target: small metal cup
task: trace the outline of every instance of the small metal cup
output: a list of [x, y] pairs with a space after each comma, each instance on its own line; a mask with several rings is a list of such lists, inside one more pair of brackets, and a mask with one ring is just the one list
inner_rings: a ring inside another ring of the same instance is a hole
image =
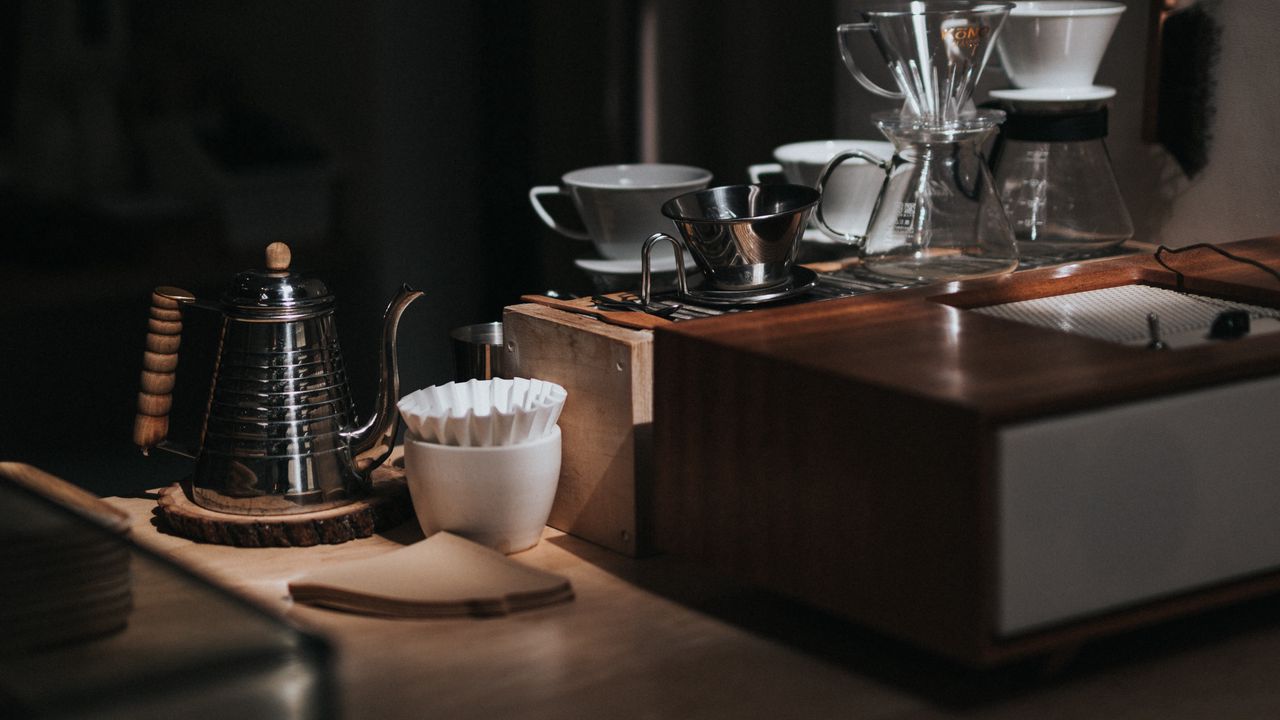
[[747, 290], [762, 289], [782, 284], [789, 280], [801, 237], [821, 196], [815, 188], [790, 184], [753, 184], [717, 187], [688, 193], [673, 198], [663, 205], [662, 212], [675, 223], [697, 265], [710, 285], [720, 290]]
[[496, 377], [502, 377], [504, 372], [502, 360], [504, 354], [503, 341], [503, 325], [500, 321], [462, 326], [451, 330], [451, 334], [455, 363], [455, 380], [460, 382], [472, 379], [486, 380]]

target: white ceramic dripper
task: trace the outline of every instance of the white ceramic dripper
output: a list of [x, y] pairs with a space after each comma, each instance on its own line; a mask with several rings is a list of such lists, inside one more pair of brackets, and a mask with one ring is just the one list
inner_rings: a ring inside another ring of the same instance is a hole
[[1010, 81], [1015, 87], [1054, 90], [1093, 87], [1094, 78], [1112, 36], [1126, 7], [1123, 3], [1107, 0], [1034, 0], [1017, 2], [1007, 21], [1005, 30], [997, 41], [997, 53]]

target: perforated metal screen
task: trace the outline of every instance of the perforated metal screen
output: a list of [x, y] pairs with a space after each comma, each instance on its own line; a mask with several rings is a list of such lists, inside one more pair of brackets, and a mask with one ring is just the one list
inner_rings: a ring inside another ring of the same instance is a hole
[[1144, 285], [1126, 285], [976, 308], [973, 312], [1108, 341], [1127, 344], [1146, 343], [1150, 338], [1147, 316], [1153, 312], [1158, 318], [1161, 332], [1167, 336], [1190, 335], [1205, 335], [1218, 315], [1227, 310], [1243, 310], [1249, 313], [1251, 321], [1266, 318], [1280, 320], [1280, 310], [1213, 298]]

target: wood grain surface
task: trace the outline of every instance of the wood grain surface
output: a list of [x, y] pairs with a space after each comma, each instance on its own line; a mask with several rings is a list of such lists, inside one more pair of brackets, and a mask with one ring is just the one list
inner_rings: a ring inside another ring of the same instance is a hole
[[[417, 718], [560, 720], [611, 718], [863, 718], [873, 720], [1018, 720], [1035, 717], [1080, 720], [1099, 718], [1186, 720], [1205, 717], [1271, 717], [1280, 703], [1274, 670], [1280, 659], [1280, 603], [1119, 640], [1041, 672], [1034, 666], [1007, 673], [975, 675], [804, 608], [765, 597], [670, 556], [633, 560], [548, 528], [539, 546], [511, 558], [569, 578], [577, 595], [572, 602], [500, 618], [411, 620], [376, 618], [294, 604], [288, 597], [287, 582], [311, 569], [383, 555], [422, 538], [414, 523], [342, 545], [249, 549], [199, 543], [161, 532], [152, 522], [154, 500], [113, 498], [108, 501], [131, 516], [134, 540], [330, 640], [336, 648], [335, 681], [340, 716], [351, 720]], [[179, 622], [132, 628], [155, 645], [149, 652], [173, 652], [174, 648], [220, 647], [229, 631], [248, 635], [251, 630], [220, 625], [218, 616], [196, 623], [179, 601], [168, 614]], [[139, 576], [136, 595], [144, 601], [170, 596], [148, 576]]]
[[592, 318], [534, 304], [508, 306], [504, 313], [504, 334], [510, 351], [505, 360], [515, 375], [556, 382], [569, 393], [559, 422], [562, 432], [562, 468], [555, 501], [547, 524], [630, 556], [645, 551], [640, 513], [641, 495], [651, 476], [652, 367], [652, 332], [606, 325]]
[[29, 494], [46, 498], [82, 518], [112, 533], [126, 533], [131, 525], [126, 514], [83, 489], [34, 466], [24, 463], [0, 461], [0, 483], [19, 487]]
[[[964, 662], [984, 665], [1215, 604], [1275, 590], [1272, 576], [1186, 600], [1125, 613], [1032, 637], [999, 640], [992, 629], [995, 603], [995, 429], [1003, 425], [1280, 372], [1280, 334], [1164, 352], [1124, 346], [967, 312], [965, 308], [1132, 283], [1176, 287], [1179, 278], [1145, 255], [1017, 273], [997, 279], [959, 282], [740, 314], [655, 330], [654, 415], [655, 474], [652, 506], [658, 549], [688, 556], [733, 576], [809, 602]], [[1280, 307], [1280, 281], [1262, 271], [1203, 250], [1168, 257], [1189, 291]], [[1280, 238], [1231, 244], [1232, 252], [1280, 266]]]
[[521, 297], [523, 301], [589, 317], [609, 324], [636, 329], [651, 329], [661, 326], [671, 324], [670, 320], [643, 312], [631, 311], [604, 310], [596, 307], [590, 298], [567, 300], [540, 295], [525, 295]]
[[656, 559], [641, 563], [548, 528], [536, 547], [511, 558], [569, 579], [576, 597], [570, 602], [496, 618], [386, 619], [292, 603], [286, 584], [314, 568], [379, 556], [423, 539], [415, 523], [341, 545], [251, 549], [205, 544], [160, 532], [151, 523], [153, 500], [112, 498], [111, 502], [131, 515], [139, 543], [331, 640], [336, 648], [336, 671], [342, 718], [414, 718], [563, 720], [581, 718], [901, 718], [904, 711], [927, 709], [927, 704], [875, 679], [848, 672], [795, 649], [718, 620], [655, 591], [653, 587], [712, 605], [736, 590], [681, 564]]
[[158, 491], [158, 518], [179, 535], [204, 542], [244, 547], [302, 547], [320, 544], [340, 544], [398, 525], [413, 517], [414, 513], [402, 472], [394, 470], [376, 473], [373, 492], [344, 506], [321, 511], [291, 515], [239, 515], [214, 511], [195, 504], [181, 484], [175, 484]]
[[[656, 332], [700, 348], [716, 346], [747, 353], [765, 352], [791, 368], [827, 377], [848, 378], [920, 397], [923, 402], [943, 404], [979, 414], [987, 421], [1014, 420], [1269, 374], [1280, 356], [1280, 335], [1256, 336], [1246, 342], [1205, 345], [1161, 354], [963, 311], [971, 307], [1135, 283], [1175, 288], [1177, 276], [1156, 264], [1149, 254], [1021, 272], [995, 279], [958, 282], [724, 316], [712, 322], [676, 323]], [[1184, 273], [1187, 291], [1280, 307], [1280, 282], [1266, 273], [1204, 250], [1168, 257], [1170, 264]], [[1280, 267], [1280, 238], [1267, 238], [1224, 245], [1241, 254]]]

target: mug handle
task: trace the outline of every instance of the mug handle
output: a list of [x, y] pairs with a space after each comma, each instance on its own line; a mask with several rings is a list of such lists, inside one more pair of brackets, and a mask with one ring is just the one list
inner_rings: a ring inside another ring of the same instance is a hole
[[873, 31], [876, 26], [872, 23], [858, 23], [842, 24], [837, 27], [837, 43], [842, 60], [852, 75], [864, 88], [877, 95], [891, 99], [902, 100], [906, 98], [905, 94], [899, 91], [888, 90], [875, 83], [858, 68], [848, 47], [848, 40], [852, 33], [858, 31]]
[[564, 226], [554, 219], [541, 203], [540, 196], [545, 195], [557, 195], [569, 197], [568, 193], [562, 188], [558, 186], [536, 186], [530, 189], [528, 196], [533, 208], [544, 223], [550, 228], [572, 239], [591, 241], [591, 237], [588, 233]]
[[650, 259], [651, 249], [658, 242], [664, 239], [670, 242], [673, 246], [676, 260], [677, 282], [678, 293], [682, 296], [688, 296], [688, 289], [684, 266], [683, 248], [680, 242], [666, 233], [658, 232], [648, 237], [642, 248], [642, 259], [640, 300], [643, 305], [647, 306], [651, 303], [652, 285]]
[[816, 186], [820, 196], [816, 214], [819, 229], [832, 239], [861, 247], [866, 241], [866, 228], [863, 229], [863, 234], [859, 235], [834, 229], [825, 220], [823, 210], [823, 202], [825, 198], [825, 187], [835, 169], [846, 161], [855, 158], [862, 159], [879, 167], [885, 171], [887, 176], [890, 169], [889, 162], [861, 150], [850, 150], [839, 153], [830, 160], [824, 169]]
[[783, 169], [781, 165], [777, 163], [766, 163], [764, 164], [753, 164], [748, 167], [748, 174], [753, 184], [759, 184], [763, 175], [775, 174], [783, 174]]

